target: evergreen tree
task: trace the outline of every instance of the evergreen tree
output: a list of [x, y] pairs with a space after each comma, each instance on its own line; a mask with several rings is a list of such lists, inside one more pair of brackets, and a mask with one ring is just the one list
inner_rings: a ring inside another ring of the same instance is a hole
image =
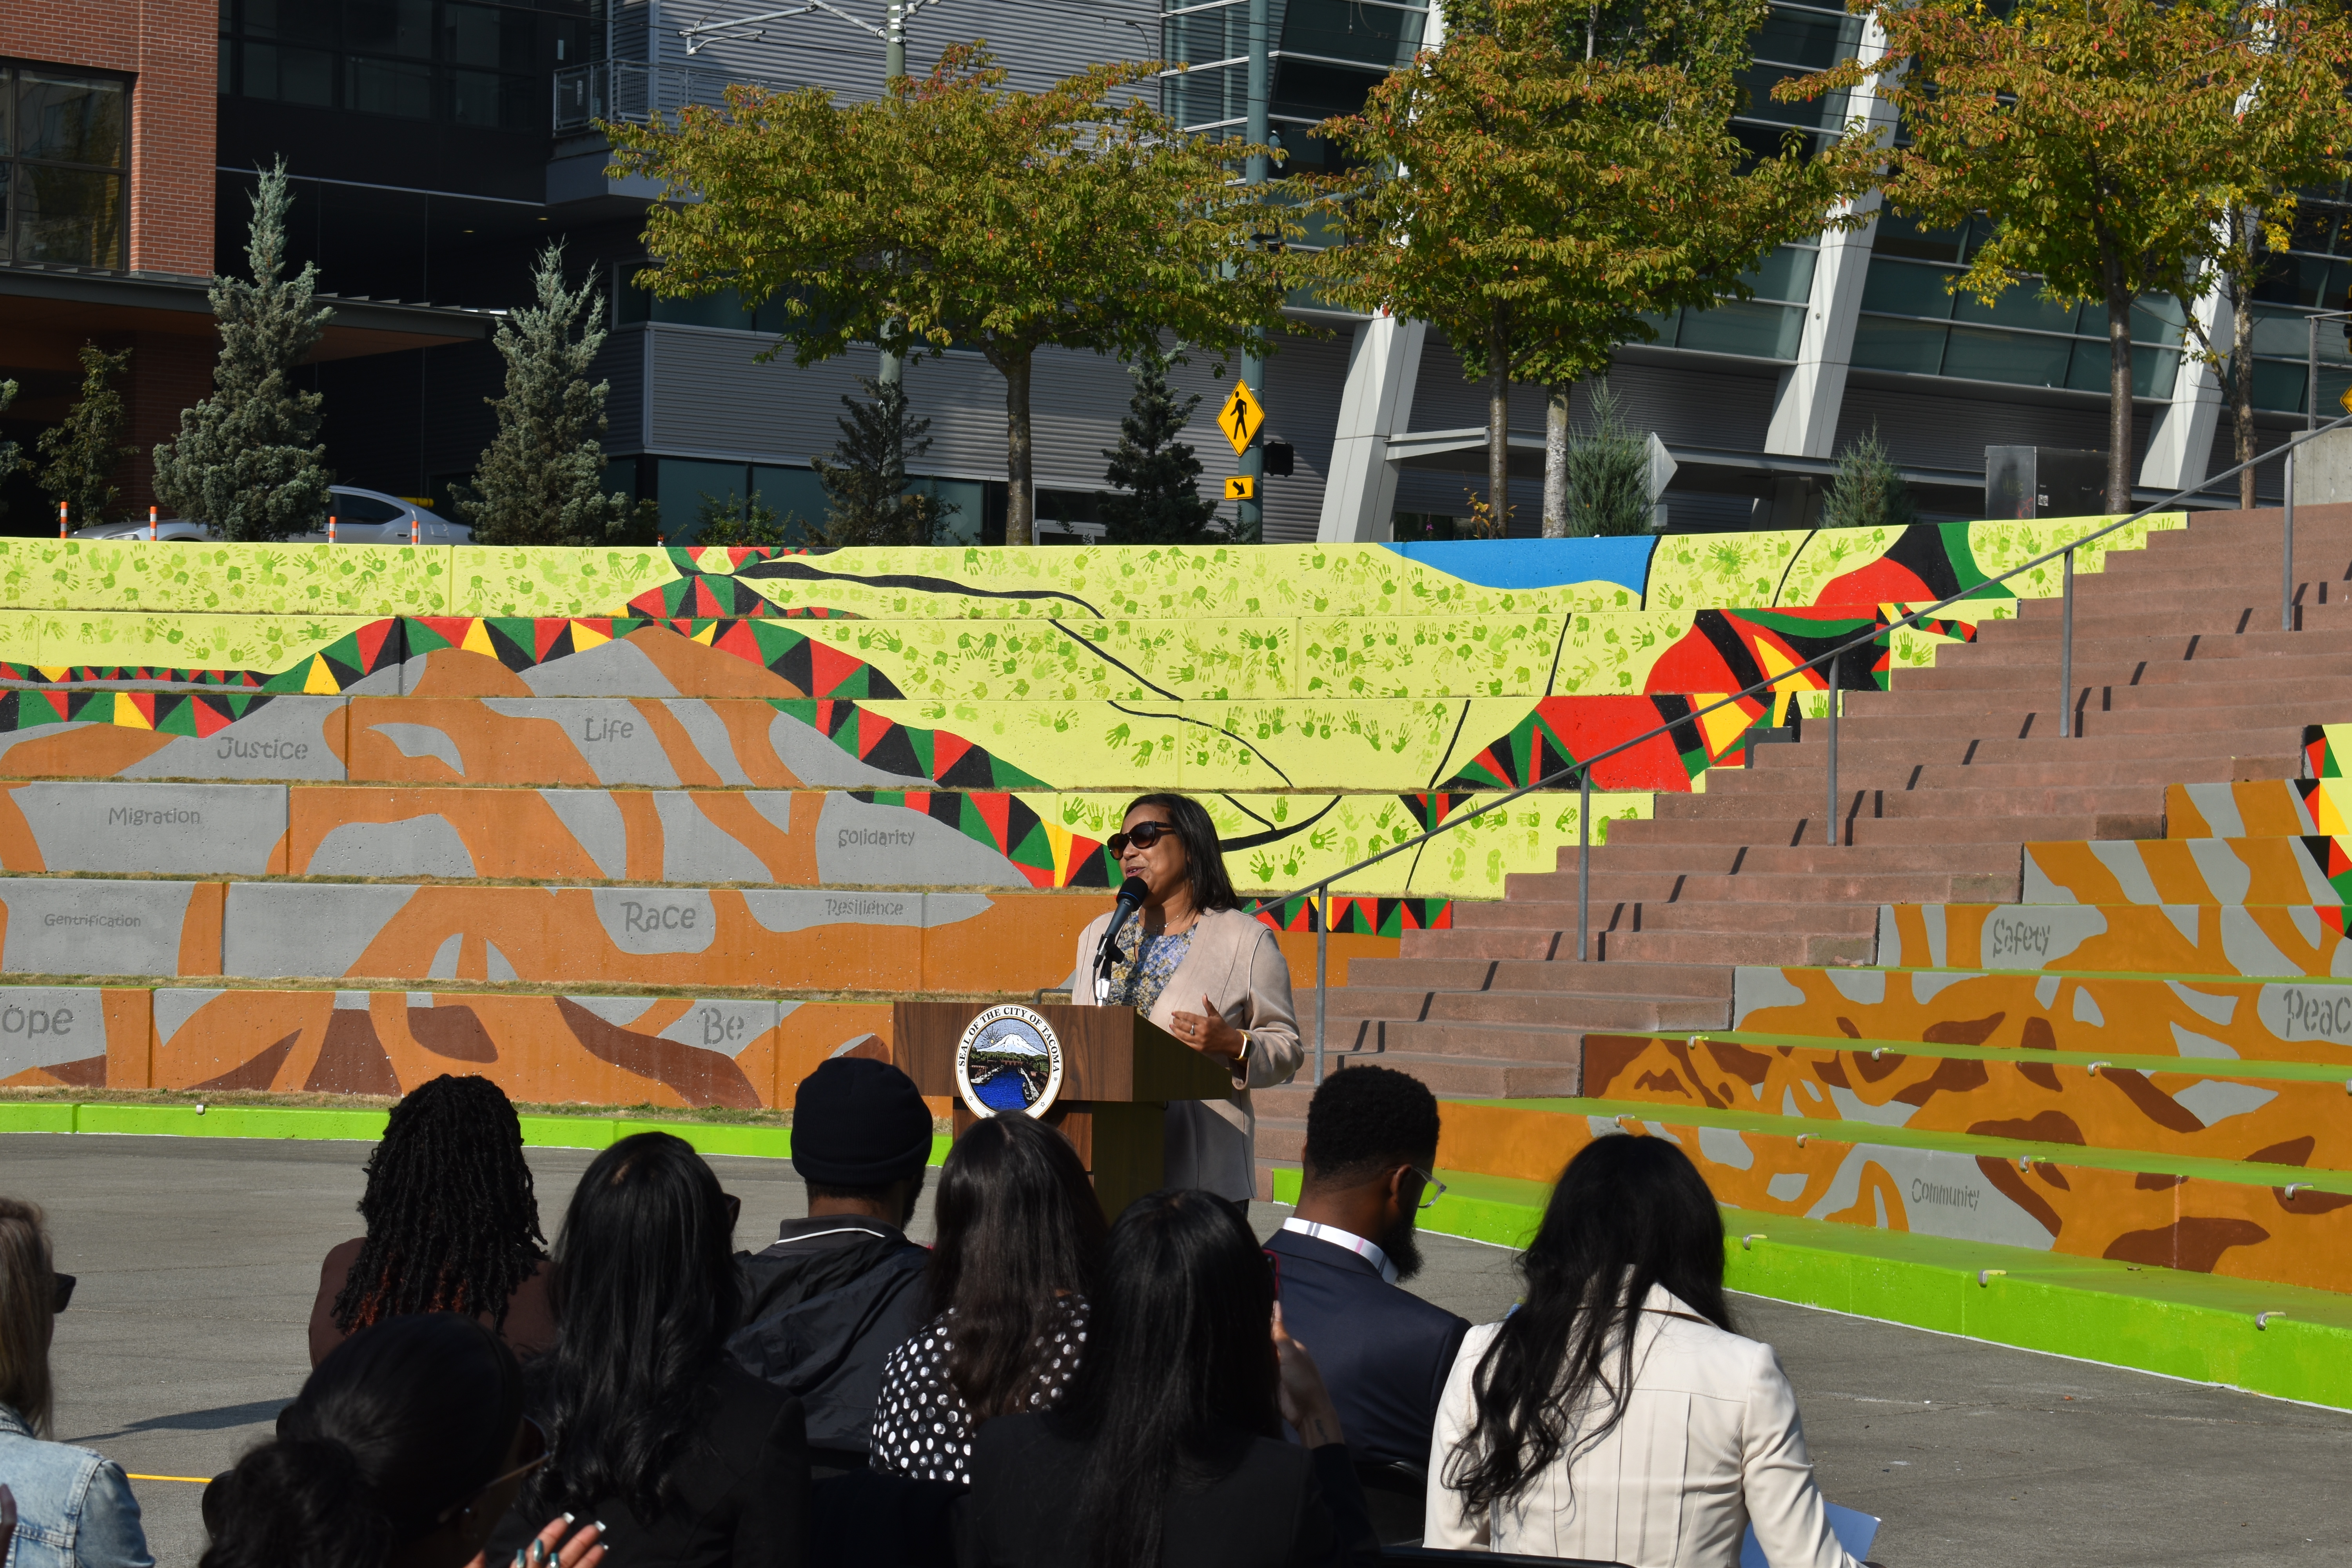
[[235, 541], [279, 540], [320, 527], [329, 509], [331, 475], [324, 465], [325, 447], [318, 443], [322, 397], [299, 389], [296, 377], [333, 312], [314, 303], [316, 267], [309, 264], [292, 279], [283, 279], [285, 218], [290, 202], [283, 160], [263, 175], [253, 199], [247, 253], [252, 282], [216, 275], [208, 294], [222, 339], [212, 394], [182, 415], [180, 435], [154, 448], [154, 489], [159, 500], [183, 516], [210, 523], [219, 536]]
[[882, 384], [870, 378], [859, 378], [867, 397], [863, 401], [845, 395], [841, 400], [849, 416], [836, 420], [843, 436], [831, 455], [811, 459], [829, 501], [826, 524], [807, 530], [810, 543], [834, 545], [931, 545], [946, 518], [959, 509], [930, 495], [907, 492], [907, 461], [928, 451], [929, 420], [913, 417], [902, 384]]
[[[24, 462], [19, 447], [15, 442], [0, 439], [0, 517], [5, 516], [5, 485], [19, 468], [29, 466]], [[13, 380], [0, 381], [0, 412], [5, 412], [16, 395], [19, 384]]]
[[1638, 534], [1648, 531], [1654, 497], [1649, 492], [1649, 459], [1645, 446], [1624, 423], [1619, 404], [1604, 378], [1593, 384], [1588, 426], [1570, 433], [1565, 458], [1568, 495], [1567, 516], [1569, 533], [1580, 536]]
[[1868, 436], [1850, 444], [1839, 458], [1837, 470], [1824, 500], [1821, 526], [1827, 528], [1901, 528], [1917, 521], [1914, 501], [1874, 426]]
[[576, 289], [565, 287], [561, 242], [544, 247], [535, 275], [537, 305], [513, 310], [496, 332], [495, 346], [506, 363], [505, 393], [487, 401], [496, 412], [497, 434], [480, 458], [471, 484], [456, 487], [455, 505], [480, 544], [583, 547], [654, 542], [658, 507], [604, 489], [601, 478], [607, 460], [601, 445], [609, 383], [587, 380], [593, 362], [605, 336], [601, 293], [586, 280]]
[[1116, 490], [1101, 498], [1100, 510], [1109, 542], [1123, 544], [1193, 544], [1205, 541], [1217, 502], [1202, 499], [1197, 486], [1203, 467], [1191, 446], [1177, 438], [1202, 400], [1197, 393], [1179, 399], [1168, 385], [1167, 372], [1179, 356], [1147, 351], [1131, 366], [1136, 388], [1122, 423], [1119, 447], [1103, 452], [1109, 460], [1105, 477]]
[[782, 547], [791, 544], [790, 523], [762, 500], [756, 490], [747, 499], [738, 497], [731, 489], [723, 500], [702, 491], [697, 511], [697, 530], [693, 543], [704, 546], [752, 546]]
[[[135, 455], [136, 447], [117, 443], [126, 416], [122, 396], [111, 383], [127, 367], [131, 350], [110, 355], [87, 342], [78, 353], [84, 374], [80, 395], [62, 424], [45, 432], [37, 442], [37, 452], [48, 462], [38, 477], [41, 487], [53, 501], [67, 505], [74, 526], [86, 527], [120, 518], [119, 491], [111, 479], [123, 459]], [[0, 477], [5, 477], [6, 466], [0, 463]]]

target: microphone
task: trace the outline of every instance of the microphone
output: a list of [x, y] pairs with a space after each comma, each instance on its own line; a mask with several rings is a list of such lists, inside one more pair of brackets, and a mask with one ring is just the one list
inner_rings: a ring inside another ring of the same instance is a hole
[[1095, 964], [1095, 985], [1097, 1005], [1107, 1005], [1110, 984], [1110, 970], [1116, 938], [1125, 924], [1149, 898], [1149, 887], [1140, 877], [1129, 876], [1121, 885], [1110, 921], [1098, 945]]

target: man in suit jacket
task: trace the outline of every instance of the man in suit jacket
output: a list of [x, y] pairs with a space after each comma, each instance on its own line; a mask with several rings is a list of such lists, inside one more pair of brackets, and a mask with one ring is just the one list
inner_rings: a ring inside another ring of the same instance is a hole
[[1465, 1320], [1400, 1288], [1421, 1268], [1415, 1228], [1416, 1208], [1429, 1189], [1441, 1128], [1436, 1101], [1427, 1088], [1403, 1072], [1366, 1065], [1330, 1075], [1310, 1100], [1301, 1194], [1295, 1212], [1265, 1247], [1276, 1262], [1284, 1326], [1312, 1353], [1330, 1391], [1350, 1453], [1358, 1461], [1426, 1466], [1439, 1400], [1468, 1325]]

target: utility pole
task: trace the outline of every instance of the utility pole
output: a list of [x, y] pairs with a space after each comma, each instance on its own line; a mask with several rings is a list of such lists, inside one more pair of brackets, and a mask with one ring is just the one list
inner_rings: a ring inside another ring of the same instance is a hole
[[[890, 0], [887, 12], [885, 34], [885, 91], [888, 91], [888, 84], [906, 75], [906, 16], [912, 7], [903, 0]], [[887, 393], [900, 387], [903, 377], [903, 357], [885, 345], [878, 353], [877, 385]]]
[[[1249, 0], [1246, 141], [1264, 149], [1270, 142], [1269, 0]], [[1241, 455], [1240, 472], [1249, 479], [1250, 498], [1238, 504], [1238, 523], [1244, 533], [1262, 527], [1264, 512], [1264, 448], [1262, 436]], [[1265, 400], [1264, 378], [1265, 363], [1262, 329], [1252, 327], [1244, 345], [1241, 377], [1262, 404]], [[1245, 184], [1261, 185], [1269, 178], [1269, 158], [1265, 152], [1252, 153], [1245, 163]]]

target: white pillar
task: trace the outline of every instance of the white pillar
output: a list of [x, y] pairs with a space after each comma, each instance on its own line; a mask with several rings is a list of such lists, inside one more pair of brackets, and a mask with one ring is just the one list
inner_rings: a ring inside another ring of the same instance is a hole
[[[1832, 458], [1836, 426], [1845, 391], [1859, 308], [1870, 262], [1881, 194], [1874, 188], [1853, 204], [1852, 210], [1871, 215], [1868, 224], [1853, 230], [1822, 232], [1796, 363], [1781, 375], [1764, 446], [1769, 454]], [[1848, 96], [1848, 118], [1866, 120], [1883, 138], [1891, 135], [1895, 114], [1867, 80]], [[1885, 53], [1885, 37], [1874, 19], [1866, 20], [1857, 55], [1865, 61], [1879, 58]]]
[[1390, 437], [1403, 433], [1409, 424], [1427, 324], [1382, 315], [1359, 324], [1354, 332], [1317, 534], [1318, 543], [1386, 542], [1390, 536], [1398, 477], [1387, 451]]
[[[2186, 351], [2196, 335], [2184, 328], [2183, 345], [2168, 402], [2151, 424], [2147, 452], [2138, 477], [2137, 485], [2169, 492], [2200, 484], [2211, 470], [2211, 453], [2223, 401], [2223, 389], [2213, 367]], [[2218, 286], [2191, 307], [2205, 326], [2205, 342], [2227, 343], [2232, 333], [2232, 310], [2224, 292]]]

